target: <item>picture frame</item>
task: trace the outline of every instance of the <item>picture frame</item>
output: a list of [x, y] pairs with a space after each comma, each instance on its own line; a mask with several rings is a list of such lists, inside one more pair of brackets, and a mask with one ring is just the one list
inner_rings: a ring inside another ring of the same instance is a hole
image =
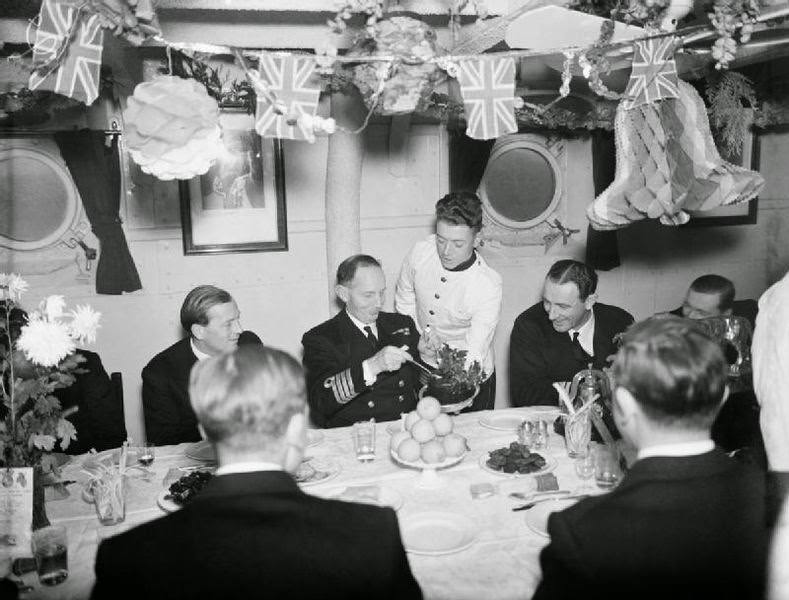
[[[758, 197], [749, 201], [727, 206], [722, 206], [709, 211], [690, 211], [691, 218], [687, 225], [695, 227], [720, 226], [756, 224], [758, 216]], [[759, 137], [749, 128], [746, 132], [742, 147], [738, 153], [734, 154], [720, 150], [721, 157], [731, 163], [758, 171], [759, 165]]]
[[238, 109], [223, 108], [220, 115], [223, 137], [224, 150], [208, 173], [179, 183], [183, 244], [184, 255], [219, 254], [247, 252], [286, 251], [288, 247], [283, 155], [281, 139], [261, 138], [254, 128], [254, 116]]

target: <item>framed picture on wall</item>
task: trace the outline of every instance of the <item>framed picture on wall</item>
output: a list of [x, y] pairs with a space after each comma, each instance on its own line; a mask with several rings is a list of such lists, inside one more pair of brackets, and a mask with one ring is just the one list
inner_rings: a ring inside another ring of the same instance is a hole
[[[690, 211], [691, 218], [687, 226], [713, 226], [755, 224], [757, 220], [758, 197], [747, 202], [719, 207], [709, 211]], [[759, 171], [759, 143], [758, 136], [754, 135], [752, 130], [748, 129], [741, 148], [739, 152], [735, 154], [726, 152], [720, 148], [721, 157], [728, 162]]]
[[242, 111], [223, 109], [220, 119], [223, 130], [224, 150], [217, 161], [206, 174], [179, 183], [184, 254], [188, 255], [287, 250], [287, 226], [282, 146], [280, 140], [260, 137], [254, 129], [254, 117]]

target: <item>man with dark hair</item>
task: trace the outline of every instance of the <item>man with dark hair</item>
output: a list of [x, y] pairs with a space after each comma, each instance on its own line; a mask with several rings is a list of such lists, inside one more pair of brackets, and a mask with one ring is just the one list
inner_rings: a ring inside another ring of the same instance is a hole
[[415, 244], [403, 263], [396, 289], [395, 306], [397, 311], [413, 318], [418, 325], [421, 335], [420, 353], [423, 361], [432, 366], [437, 365], [437, 352], [443, 344], [467, 351], [467, 361], [478, 361], [487, 376], [483, 382], [470, 410], [493, 409], [495, 401], [496, 384], [493, 339], [500, 315], [502, 298], [502, 281], [500, 275], [488, 265], [476, 249], [482, 224], [482, 205], [477, 195], [470, 192], [453, 192], [440, 199], [436, 205], [436, 233]]
[[617, 489], [608, 494], [587, 499], [548, 518], [548, 531], [551, 541], [540, 556], [543, 578], [534, 598], [538, 600], [580, 597], [595, 599], [648, 599], [679, 598], [755, 599], [763, 597], [766, 555], [765, 490], [763, 475], [715, 448], [710, 436], [711, 425], [726, 396], [726, 366], [719, 346], [686, 320], [670, 317], [644, 321], [629, 329], [614, 362], [613, 415], [620, 433], [639, 451], [636, 461]]
[[313, 422], [320, 427], [338, 427], [373, 418], [379, 421], [393, 420], [415, 408], [418, 379], [415, 367], [406, 361], [418, 359], [419, 334], [412, 319], [406, 316], [382, 311], [386, 282], [379, 262], [371, 256], [361, 254], [348, 257], [338, 266], [335, 290], [344, 307], [337, 315], [307, 332], [302, 339], [304, 350], [303, 361], [307, 374], [308, 398]]
[[693, 281], [688, 290], [681, 309], [681, 316], [692, 319], [699, 319], [716, 316], [727, 316], [732, 314], [732, 307], [735, 295], [735, 288], [733, 283], [728, 279], [719, 275], [709, 274], [697, 278]]
[[608, 358], [616, 352], [615, 337], [626, 329], [633, 321], [632, 316], [621, 308], [597, 302], [597, 276], [594, 270], [585, 264], [574, 260], [560, 260], [551, 267], [544, 282], [541, 301], [527, 309], [516, 318], [510, 337], [510, 397], [512, 406], [555, 405], [559, 402], [553, 383], [571, 381], [576, 373], [592, 364], [594, 368], [600, 369], [607, 365]]
[[280, 350], [248, 345], [201, 362], [192, 371], [188, 390], [195, 413], [215, 451], [219, 465], [216, 473], [191, 502], [178, 511], [102, 541], [97, 552], [93, 600], [159, 598], [175, 599], [322, 598], [332, 599], [365, 598], [400, 600], [421, 600], [421, 591], [411, 572], [401, 539], [396, 514], [393, 509], [319, 498], [302, 492], [292, 476], [303, 460], [306, 438], [305, 386], [303, 372], [295, 359]]
[[261, 344], [258, 336], [241, 328], [239, 310], [231, 295], [226, 291], [211, 285], [202, 285], [191, 290], [186, 297], [180, 311], [180, 320], [186, 336], [151, 359], [142, 372], [142, 398], [147, 440], [155, 446], [197, 441], [201, 439], [195, 415], [189, 403], [188, 384], [190, 370], [197, 361], [233, 350], [240, 344]]

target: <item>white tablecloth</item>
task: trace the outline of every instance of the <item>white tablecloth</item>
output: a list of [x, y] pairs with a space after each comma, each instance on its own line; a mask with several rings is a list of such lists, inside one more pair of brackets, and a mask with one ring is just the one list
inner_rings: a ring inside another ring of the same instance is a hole
[[[419, 512], [436, 511], [457, 513], [469, 517], [478, 528], [476, 540], [467, 550], [439, 556], [408, 554], [411, 568], [426, 598], [454, 600], [502, 600], [530, 598], [540, 580], [539, 553], [548, 540], [534, 532], [525, 525], [525, 513], [510, 511], [518, 503], [507, 496], [508, 491], [533, 485], [533, 478], [506, 478], [484, 471], [479, 466], [480, 457], [488, 451], [508, 444], [516, 439], [515, 433], [489, 429], [479, 424], [480, 418], [493, 413], [489, 411], [455, 416], [455, 431], [468, 438], [471, 451], [459, 465], [438, 472], [443, 486], [432, 491], [418, 487], [420, 472], [400, 467], [389, 457], [387, 423], [378, 423], [376, 440], [377, 458], [373, 463], [360, 463], [355, 458], [349, 428], [323, 430], [323, 441], [307, 450], [308, 456], [327, 457], [341, 464], [341, 473], [329, 481], [304, 488], [306, 492], [324, 496], [329, 490], [356, 484], [378, 483], [396, 490], [405, 500], [398, 513], [401, 524]], [[26, 598], [79, 599], [89, 597], [94, 580], [93, 565], [100, 540], [139, 524], [164, 515], [155, 502], [162, 489], [162, 480], [171, 467], [197, 464], [183, 454], [190, 444], [158, 448], [150, 480], [134, 475], [127, 489], [126, 521], [116, 526], [102, 526], [97, 520], [93, 506], [82, 499], [80, 484], [71, 484], [69, 498], [47, 502], [47, 512], [51, 522], [67, 527], [69, 542], [69, 577], [63, 584], [50, 588], [40, 587], [34, 572], [25, 576], [25, 582], [36, 587]], [[561, 489], [575, 489], [580, 485], [571, 460], [567, 457], [562, 437], [551, 434], [548, 453], [559, 462], [555, 472]], [[470, 483], [500, 483], [500, 493], [486, 499], [471, 499]], [[64, 469], [63, 478], [83, 481], [87, 478], [80, 471], [81, 457], [75, 457]], [[506, 410], [528, 418], [534, 409], [523, 408]], [[506, 412], [496, 411], [497, 416]]]

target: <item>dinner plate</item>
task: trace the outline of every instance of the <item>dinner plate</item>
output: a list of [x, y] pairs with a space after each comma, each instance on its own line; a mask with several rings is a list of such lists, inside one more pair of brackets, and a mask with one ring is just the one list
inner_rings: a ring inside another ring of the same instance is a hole
[[341, 471], [341, 466], [335, 460], [328, 458], [320, 458], [314, 457], [303, 461], [302, 464], [294, 475], [296, 482], [302, 486], [308, 486], [326, 482], [336, 477]]
[[528, 419], [525, 414], [514, 414], [510, 413], [498, 414], [494, 411], [493, 413], [484, 416], [479, 419], [479, 424], [489, 429], [500, 431], [517, 432], [518, 428], [523, 421]]
[[203, 441], [197, 442], [188, 447], [185, 451], [185, 455], [189, 458], [203, 462], [216, 462], [216, 454], [214, 449], [210, 442], [204, 439]]
[[470, 519], [462, 515], [446, 512], [425, 512], [411, 515], [400, 519], [401, 534], [406, 551], [415, 554], [435, 556], [459, 552], [468, 548], [475, 542], [477, 535], [476, 527]]
[[525, 511], [525, 517], [526, 525], [534, 532], [543, 537], [548, 538], [547, 524], [550, 514], [563, 510], [575, 504], [579, 499], [557, 499], [553, 500], [545, 500], [538, 503], [532, 508]]
[[530, 473], [508, 473], [494, 469], [487, 465], [487, 461], [490, 457], [490, 452], [486, 452], [479, 458], [479, 465], [483, 470], [496, 475], [507, 477], [521, 477], [537, 475], [549, 472], [555, 469], [559, 462], [553, 457], [541, 453], [537, 453], [545, 459], [546, 463], [541, 469], [529, 472]]
[[[402, 506], [404, 502], [402, 495], [396, 490], [390, 487], [375, 485], [377, 486], [350, 486], [328, 490], [325, 494], [321, 494], [322, 497], [338, 500], [368, 504], [385, 507], [389, 507], [395, 510], [399, 510]], [[377, 488], [378, 492], [377, 496], [365, 495], [365, 488], [373, 487]]]
[[157, 503], [160, 508], [167, 513], [171, 513], [181, 509], [183, 507], [171, 499], [167, 497], [169, 494], [169, 490], [163, 490], [157, 497]]

